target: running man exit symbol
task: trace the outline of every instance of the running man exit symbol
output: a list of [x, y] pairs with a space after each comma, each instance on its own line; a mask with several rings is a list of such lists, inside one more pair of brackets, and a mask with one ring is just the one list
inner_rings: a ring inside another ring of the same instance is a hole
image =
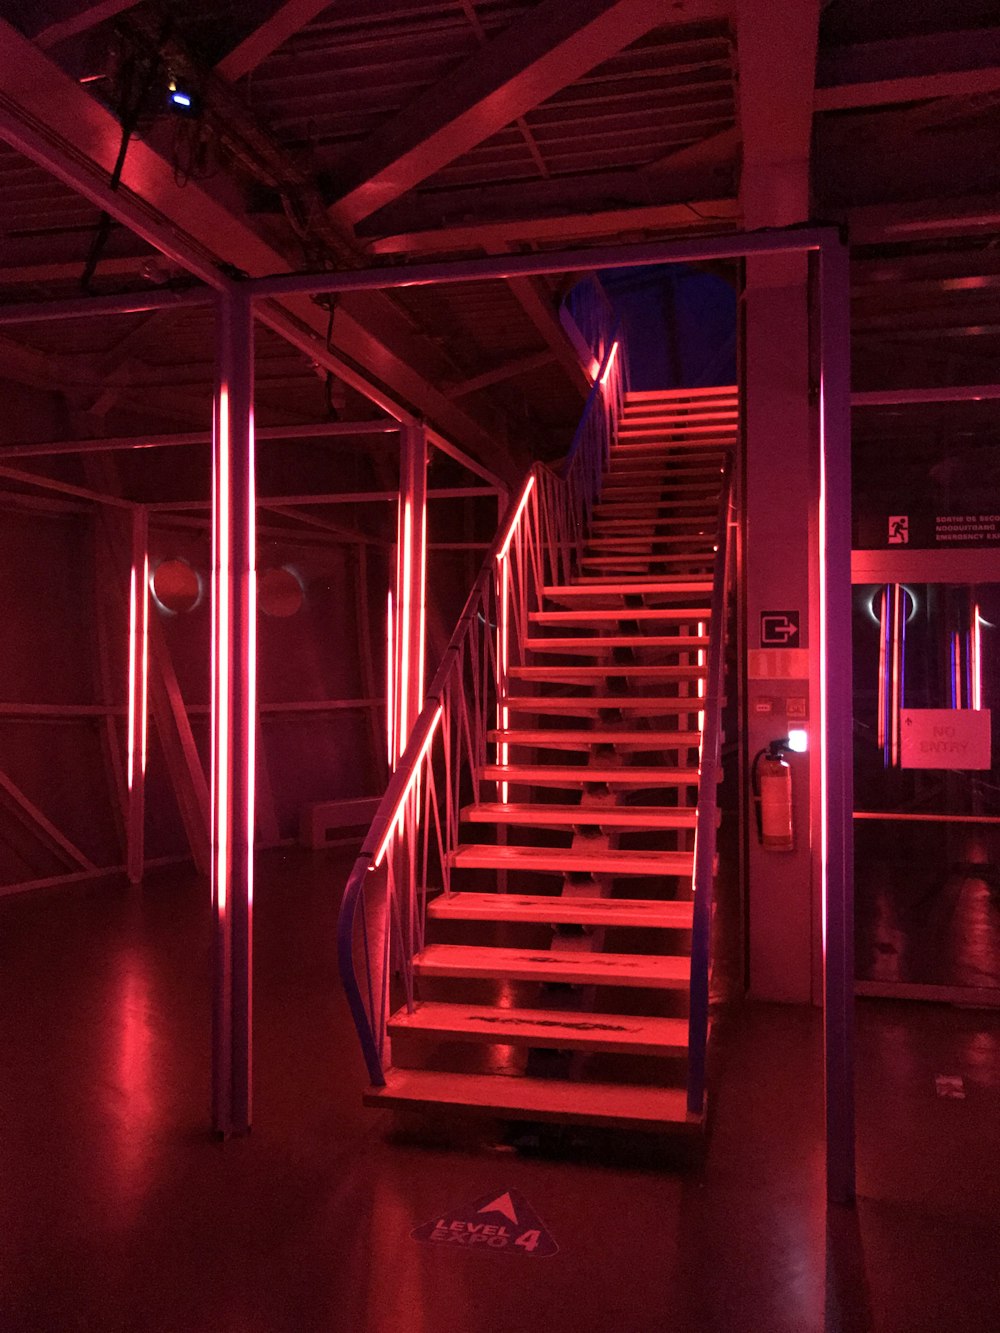
[[760, 648], [796, 648], [800, 646], [800, 613], [796, 611], [767, 611], [760, 614]]
[[888, 519], [888, 544], [909, 544], [909, 515], [890, 515]]

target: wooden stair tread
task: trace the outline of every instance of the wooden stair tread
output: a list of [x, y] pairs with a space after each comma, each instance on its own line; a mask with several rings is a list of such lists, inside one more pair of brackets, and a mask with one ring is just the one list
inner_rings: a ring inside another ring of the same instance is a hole
[[601, 1084], [483, 1074], [456, 1074], [431, 1071], [390, 1069], [385, 1087], [370, 1087], [363, 1096], [366, 1106], [430, 1110], [442, 1108], [497, 1117], [611, 1126], [655, 1133], [670, 1132], [698, 1133], [704, 1120], [687, 1112], [686, 1095], [682, 1089], [619, 1084]]
[[527, 870], [558, 874], [569, 873], [597, 873], [615, 875], [690, 876], [693, 868], [693, 853], [673, 851], [647, 851], [635, 852], [618, 849], [585, 849], [525, 847], [504, 845], [462, 844], [447, 855], [448, 863], [455, 869]]
[[506, 696], [505, 705], [510, 712], [554, 713], [584, 716], [592, 712], [608, 710], [647, 712], [650, 716], [700, 712], [704, 706], [703, 700], [696, 695], [685, 698], [649, 696], [637, 697], [626, 695], [618, 696], [606, 695], [575, 697], [565, 696]]
[[677, 681], [694, 681], [707, 675], [707, 667], [696, 665], [614, 663], [601, 665], [535, 665], [512, 667], [507, 670], [509, 679], [532, 681], [596, 681], [618, 676]]
[[442, 895], [428, 903], [428, 915], [435, 919], [497, 921], [666, 929], [691, 929], [694, 903], [687, 901], [619, 899], [604, 897], [573, 897], [500, 893], [454, 892], [448, 896]]
[[613, 985], [631, 988], [678, 989], [687, 987], [690, 974], [690, 958], [681, 955], [625, 954], [583, 951], [579, 952], [458, 945], [430, 944], [414, 957], [414, 972], [420, 976], [559, 982], [578, 985]]
[[533, 746], [539, 748], [586, 748], [599, 745], [625, 746], [659, 750], [697, 747], [700, 743], [701, 734], [698, 730], [672, 731], [633, 730], [598, 727], [590, 730], [541, 728], [512, 728], [490, 731], [487, 736], [490, 742], [510, 745]]
[[702, 553], [632, 553], [589, 555], [585, 553], [581, 558], [581, 565], [589, 567], [617, 570], [624, 568], [632, 569], [639, 567], [681, 562], [687, 565], [710, 566], [714, 564], [715, 552], [706, 551]]
[[568, 785], [602, 783], [651, 787], [681, 785], [697, 785], [699, 772], [693, 768], [638, 766], [614, 766], [591, 763], [578, 765], [537, 765], [516, 764], [489, 764], [484, 766], [481, 775], [483, 780], [498, 781], [528, 785]]
[[529, 623], [543, 625], [567, 625], [625, 621], [645, 622], [662, 621], [708, 621], [711, 612], [709, 607], [671, 607], [647, 607], [595, 608], [533, 612], [529, 613]]
[[686, 1053], [688, 1042], [688, 1021], [682, 1018], [516, 1008], [420, 1001], [412, 1014], [403, 1009], [389, 1019], [389, 1031], [392, 1036], [411, 1034], [437, 1039], [481, 1042], [520, 1046], [626, 1053], [664, 1057]]
[[684, 634], [666, 635], [609, 634], [598, 636], [560, 637], [526, 637], [525, 646], [531, 652], [549, 652], [599, 654], [613, 648], [656, 649], [682, 651], [707, 648], [709, 644], [709, 636]]
[[535, 802], [521, 803], [482, 802], [463, 808], [460, 818], [471, 823], [507, 823], [518, 826], [559, 827], [615, 827], [635, 830], [670, 829], [693, 829], [697, 823], [697, 809], [693, 807], [625, 806], [599, 804], [583, 800], [578, 804], [564, 804]]

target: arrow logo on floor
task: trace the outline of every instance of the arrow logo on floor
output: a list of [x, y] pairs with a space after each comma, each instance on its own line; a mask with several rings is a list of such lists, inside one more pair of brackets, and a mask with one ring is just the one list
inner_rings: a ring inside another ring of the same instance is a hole
[[411, 1233], [412, 1239], [422, 1243], [446, 1246], [451, 1249], [478, 1249], [485, 1252], [517, 1254], [533, 1257], [547, 1257], [558, 1252], [559, 1247], [531, 1206], [516, 1190], [507, 1190], [500, 1194], [488, 1194], [466, 1205], [438, 1214], [435, 1219], [416, 1228]]

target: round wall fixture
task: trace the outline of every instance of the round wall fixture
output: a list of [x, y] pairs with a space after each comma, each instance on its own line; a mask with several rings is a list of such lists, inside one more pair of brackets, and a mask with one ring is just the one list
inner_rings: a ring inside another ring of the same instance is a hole
[[203, 589], [201, 578], [188, 562], [178, 557], [162, 561], [155, 569], [150, 580], [150, 588], [154, 599], [161, 610], [172, 616], [193, 610], [201, 602]]
[[288, 566], [269, 568], [258, 573], [258, 604], [262, 613], [274, 618], [287, 618], [296, 614], [301, 608], [304, 602], [304, 589], [302, 581], [298, 574]]

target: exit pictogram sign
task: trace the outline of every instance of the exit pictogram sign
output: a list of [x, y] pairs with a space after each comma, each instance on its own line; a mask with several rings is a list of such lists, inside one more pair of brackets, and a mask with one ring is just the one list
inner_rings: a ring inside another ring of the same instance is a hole
[[547, 1257], [558, 1252], [559, 1247], [527, 1201], [515, 1190], [507, 1190], [498, 1195], [488, 1194], [467, 1205], [438, 1214], [434, 1219], [411, 1231], [412, 1239], [425, 1243], [445, 1246], [451, 1249], [477, 1249], [484, 1252], [503, 1253], [533, 1257]]
[[800, 612], [796, 610], [764, 611], [760, 613], [760, 648], [796, 648], [800, 646]]

